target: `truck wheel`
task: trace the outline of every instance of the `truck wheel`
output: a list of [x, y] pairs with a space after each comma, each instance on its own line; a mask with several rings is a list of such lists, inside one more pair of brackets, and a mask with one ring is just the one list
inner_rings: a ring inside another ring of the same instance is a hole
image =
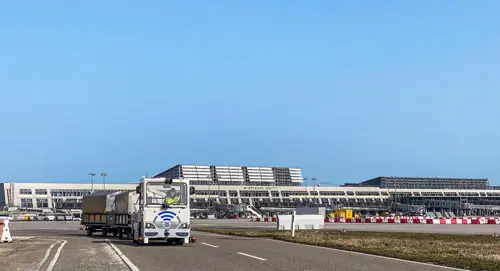
[[113, 236], [116, 237], [118, 236], [118, 230], [114, 230], [113, 232]]
[[183, 245], [185, 241], [185, 239], [183, 238], [179, 238], [175, 240], [175, 245]]
[[123, 239], [123, 230], [120, 229], [119, 232], [119, 239]]
[[138, 240], [136, 244], [138, 245], [136, 246], [144, 246], [145, 244], [144, 245], [144, 240]]
[[93, 233], [93, 231], [92, 227], [87, 227], [87, 236], [91, 237]]
[[103, 229], [102, 231], [102, 235], [103, 237], [107, 237], [107, 229]]

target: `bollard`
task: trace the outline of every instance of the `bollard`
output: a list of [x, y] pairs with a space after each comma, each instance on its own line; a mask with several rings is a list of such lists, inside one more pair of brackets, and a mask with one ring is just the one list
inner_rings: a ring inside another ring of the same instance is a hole
[[292, 226], [291, 231], [291, 236], [294, 237], [295, 235], [295, 221], [296, 211], [294, 210], [292, 214], [292, 218], [291, 225], [292, 223], [291, 228]]
[[11, 242], [12, 242], [12, 238], [10, 234], [9, 225], [9, 220], [7, 219], [0, 219], [0, 243]]

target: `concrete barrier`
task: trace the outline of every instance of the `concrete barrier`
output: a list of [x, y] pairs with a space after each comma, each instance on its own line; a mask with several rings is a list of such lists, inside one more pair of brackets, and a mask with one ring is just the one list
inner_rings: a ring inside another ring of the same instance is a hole
[[[300, 230], [313, 229], [324, 229], [324, 225], [325, 221], [322, 215], [295, 215], [295, 228]], [[291, 223], [292, 225], [292, 215], [279, 215], [277, 219], [277, 226], [278, 230], [291, 230], [292, 228]]]

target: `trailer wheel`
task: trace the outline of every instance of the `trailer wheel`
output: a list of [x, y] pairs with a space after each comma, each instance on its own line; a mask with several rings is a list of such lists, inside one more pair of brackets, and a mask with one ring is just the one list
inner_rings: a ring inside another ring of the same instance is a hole
[[93, 233], [93, 231], [92, 227], [87, 227], [87, 236], [91, 237]]
[[107, 237], [107, 232], [108, 234], [107, 229], [102, 229], [102, 235], [103, 237]]
[[117, 237], [118, 233], [118, 230], [114, 230], [113, 232], [113, 236], [116, 237]]
[[119, 229], [119, 231], [118, 235], [119, 239], [123, 239], [123, 230], [121, 229]]
[[175, 239], [175, 245], [184, 245], [185, 239], [183, 238], [177, 238], [179, 239]]

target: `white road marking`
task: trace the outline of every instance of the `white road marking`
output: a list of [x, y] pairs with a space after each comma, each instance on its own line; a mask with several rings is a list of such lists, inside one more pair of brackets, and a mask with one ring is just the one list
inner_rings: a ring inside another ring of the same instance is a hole
[[255, 256], [248, 254], [240, 252], [237, 252], [237, 254], [238, 254], [252, 258], [257, 259], [262, 261], [266, 261], [266, 259]]
[[[290, 242], [273, 239], [264, 238], [262, 240], [273, 242], [278, 242], [283, 244], [300, 246], [304, 246], [313, 248], [333, 251], [342, 253], [346, 253], [376, 258], [401, 262], [418, 265], [433, 267], [450, 270], [461, 271], [466, 270], [462, 269], [445, 266], [427, 263], [413, 261], [376, 255], [364, 253], [350, 251], [344, 250], [325, 247], [310, 245]], [[195, 232], [199, 235], [212, 236], [229, 236], [227, 235], [219, 234], [203, 232]], [[250, 237], [238, 237], [240, 238], [249, 239], [253, 239]]]
[[57, 241], [55, 242], [49, 246], [49, 248], [47, 249], [45, 254], [41, 261], [39, 263], [34, 270], [39, 271], [48, 258], [53, 247], [57, 244], [61, 242], [62, 241]]
[[46, 271], [52, 271], [57, 261], [64, 246], [67, 242], [66, 240], [62, 240], [62, 242], [60, 246], [58, 248], [54, 256], [54, 257], [50, 263]]
[[466, 269], [462, 269], [451, 267], [433, 264], [413, 261], [409, 260], [400, 259], [377, 255], [350, 251], [332, 248], [319, 246], [310, 245], [290, 242], [273, 239], [265, 239], [265, 240], [274, 242], [278, 242], [291, 245], [304, 246], [320, 249], [333, 251], [337, 252], [353, 254], [362, 256], [366, 256], [376, 258], [401, 262], [412, 264], [420, 265], [438, 268], [450, 270], [463, 271], [467, 270]]
[[202, 244], [210, 247], [217, 248], [218, 248], [218, 246], [206, 243], [200, 243]]
[[106, 241], [111, 247], [115, 252], [123, 261], [129, 268], [132, 271], [139, 271], [139, 268], [130, 261], [115, 245], [111, 243], [112, 242], [108, 239], [106, 239]]

